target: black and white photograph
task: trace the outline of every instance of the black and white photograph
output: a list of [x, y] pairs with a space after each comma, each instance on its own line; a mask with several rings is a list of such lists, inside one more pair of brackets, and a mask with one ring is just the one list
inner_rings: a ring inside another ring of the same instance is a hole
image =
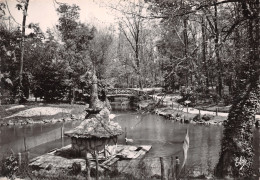
[[260, 180], [260, 0], [0, 0], [0, 180], [191, 180]]

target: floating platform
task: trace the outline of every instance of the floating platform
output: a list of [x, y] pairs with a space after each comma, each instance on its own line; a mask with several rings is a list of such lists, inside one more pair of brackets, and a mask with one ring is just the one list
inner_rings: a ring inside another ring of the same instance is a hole
[[[39, 171], [43, 171], [50, 174], [54, 174], [58, 172], [70, 171], [72, 168], [72, 164], [76, 163], [81, 165], [81, 169], [83, 172], [86, 168], [86, 160], [83, 158], [70, 156], [71, 144], [60, 149], [56, 149], [46, 154], [37, 157], [31, 160], [29, 166], [33, 168], [34, 170]], [[105, 158], [101, 151], [98, 160], [99, 158], [99, 171], [109, 170], [111, 171], [116, 167], [115, 163], [120, 160], [129, 160], [142, 158], [152, 147], [151, 145], [117, 145], [113, 146], [107, 146], [108, 151], [112, 152], [113, 149], [113, 154], [111, 153]], [[90, 153], [89, 153], [88, 158], [90, 161], [90, 168], [95, 168], [96, 164]]]

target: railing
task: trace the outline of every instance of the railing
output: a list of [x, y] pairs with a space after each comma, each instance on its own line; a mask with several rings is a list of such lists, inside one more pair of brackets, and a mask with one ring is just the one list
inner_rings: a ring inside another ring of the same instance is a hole
[[138, 93], [134, 90], [130, 89], [117, 88], [113, 88], [115, 89], [108, 89], [107, 92], [108, 95], [118, 95], [122, 94], [127, 95], [134, 95]]
[[145, 88], [141, 90], [142, 89], [136, 88], [110, 88], [112, 89], [108, 89], [107, 92], [108, 95], [145, 95], [149, 94], [160, 93], [162, 92], [162, 88]]

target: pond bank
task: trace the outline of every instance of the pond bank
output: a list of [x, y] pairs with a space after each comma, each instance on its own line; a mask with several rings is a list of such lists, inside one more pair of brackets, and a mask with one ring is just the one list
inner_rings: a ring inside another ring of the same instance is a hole
[[2, 107], [0, 111], [1, 116], [0, 119], [0, 126], [26, 125], [33, 124], [44, 124], [49, 123], [66, 122], [78, 120], [81, 120], [85, 118], [85, 110], [84, 112], [85, 107], [84, 105], [80, 105], [60, 104], [47, 104], [40, 103], [36, 104], [15, 105], [3, 106]]
[[[204, 124], [205, 125], [221, 125], [227, 121], [228, 116], [228, 112], [224, 112], [218, 111], [222, 109], [217, 108], [215, 111], [203, 110], [190, 107], [185, 107], [176, 102], [176, 100], [180, 97], [174, 96], [167, 96], [163, 97], [154, 95], [152, 95], [153, 100], [140, 101], [139, 105], [139, 109], [143, 109], [151, 111], [158, 115], [164, 116], [167, 119], [181, 122], [182, 123]], [[260, 120], [260, 115], [255, 115], [256, 121], [255, 126], [259, 128]]]

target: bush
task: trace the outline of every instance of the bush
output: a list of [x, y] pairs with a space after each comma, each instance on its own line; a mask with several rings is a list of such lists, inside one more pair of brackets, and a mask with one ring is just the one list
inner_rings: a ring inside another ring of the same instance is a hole
[[212, 118], [210, 117], [212, 116], [208, 115], [205, 114], [200, 117], [200, 116], [198, 113], [193, 119], [193, 121], [197, 122], [204, 121], [208, 121]]
[[70, 173], [73, 175], [79, 175], [77, 174], [81, 173], [81, 164], [79, 163], [74, 162], [72, 165], [72, 169]]
[[208, 121], [212, 118], [208, 115], [205, 114], [200, 118], [205, 121]]
[[192, 92], [188, 93], [182, 92], [181, 93], [182, 98], [177, 100], [177, 102], [181, 104], [185, 104], [185, 101], [189, 100], [191, 102], [187, 105], [190, 106], [194, 106], [196, 103], [196, 97], [194, 93]]
[[213, 93], [212, 95], [211, 93], [211, 97], [214, 103], [218, 104], [220, 100], [221, 99], [219, 95], [215, 93]]
[[16, 157], [12, 154], [11, 155], [6, 157], [2, 159], [1, 164], [1, 175], [5, 176], [10, 177], [16, 173], [18, 169], [18, 158]]
[[225, 106], [230, 105], [232, 102], [232, 96], [230, 95], [223, 95], [223, 99], [224, 103]]

